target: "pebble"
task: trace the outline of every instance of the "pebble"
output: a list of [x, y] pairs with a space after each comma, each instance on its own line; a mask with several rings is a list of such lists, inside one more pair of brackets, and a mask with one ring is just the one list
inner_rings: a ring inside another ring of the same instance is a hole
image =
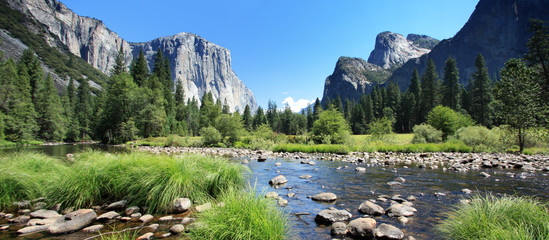
[[81, 231], [88, 233], [98, 232], [104, 228], [104, 225], [99, 224], [97, 225], [93, 225], [85, 228]]
[[144, 223], [146, 223], [153, 220], [155, 218], [152, 215], [148, 214], [142, 216], [139, 218], [139, 222], [140, 221]]
[[173, 225], [169, 230], [170, 232], [174, 234], [178, 234], [182, 233], [185, 229], [184, 225], [180, 224], [175, 224], [177, 225]]
[[274, 192], [267, 192], [265, 196], [267, 198], [277, 198], [279, 196], [278, 193]]
[[147, 233], [146, 233], [138, 237], [136, 240], [148, 240], [150, 239], [155, 235], [151, 232]]

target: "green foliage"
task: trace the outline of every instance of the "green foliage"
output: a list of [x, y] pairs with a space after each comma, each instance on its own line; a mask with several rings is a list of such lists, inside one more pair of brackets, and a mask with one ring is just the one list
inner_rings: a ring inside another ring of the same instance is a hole
[[443, 139], [445, 139], [449, 136], [453, 136], [458, 129], [462, 127], [471, 126], [473, 123], [469, 116], [463, 114], [455, 111], [448, 107], [438, 106], [428, 113], [427, 119], [427, 123], [437, 129], [443, 132]]
[[505, 63], [505, 67], [501, 71], [502, 80], [496, 84], [495, 97], [496, 114], [497, 118], [514, 129], [518, 130], [518, 139], [520, 151], [524, 150], [525, 136], [526, 129], [536, 126], [541, 112], [542, 114], [539, 98], [540, 87], [534, 79], [534, 73], [532, 69], [527, 67], [521, 60], [515, 59], [511, 59]]
[[442, 137], [443, 133], [442, 131], [438, 130], [430, 125], [423, 123], [424, 124], [417, 125], [413, 127], [413, 130], [414, 136], [412, 140], [412, 143], [437, 143], [442, 141]]
[[459, 81], [459, 72], [455, 58], [449, 57], [445, 64], [444, 73], [444, 77], [442, 89], [443, 94], [442, 95], [442, 105], [449, 107], [457, 112], [461, 108], [460, 103], [461, 96], [460, 95], [461, 91]]
[[549, 239], [549, 215], [546, 204], [541, 204], [537, 201], [529, 198], [509, 196], [497, 197], [490, 194], [486, 196], [477, 196], [473, 198], [469, 204], [461, 205], [454, 211], [450, 213], [448, 218], [438, 226], [438, 230], [443, 233], [445, 238], [452, 239], [522, 239]]
[[200, 132], [200, 135], [202, 139], [203, 145], [207, 146], [211, 146], [219, 143], [222, 141], [222, 137], [218, 130], [216, 128], [212, 127], [205, 127], [207, 128], [203, 128]]
[[439, 77], [436, 70], [436, 67], [433, 60], [430, 58], [427, 68], [422, 76], [420, 102], [421, 106], [420, 111], [421, 119], [424, 119], [427, 115], [432, 109], [440, 104], [440, 88]]
[[240, 140], [241, 136], [245, 133], [245, 130], [241, 119], [239, 115], [233, 116], [226, 114], [222, 114], [216, 119], [215, 126], [221, 136], [221, 139], [229, 145], [231, 145]]
[[496, 131], [492, 131], [483, 126], [471, 126], [467, 127], [461, 128], [456, 132], [456, 137], [463, 142], [469, 146], [473, 147], [473, 151], [477, 152], [480, 151], [494, 151], [498, 144], [499, 136]]
[[277, 207], [273, 200], [256, 195], [254, 188], [246, 191], [231, 190], [224, 194], [220, 199], [224, 204], [224, 206], [214, 206], [212, 210], [203, 212], [198, 214], [199, 223], [203, 223], [199, 227], [191, 229], [190, 236], [194, 239], [217, 239], [221, 240], [244, 239], [260, 239], [281, 240], [286, 238], [290, 230], [289, 216]]
[[43, 83], [38, 93], [36, 109], [38, 114], [37, 120], [40, 128], [39, 132], [40, 138], [49, 141], [62, 141], [64, 137], [66, 129], [66, 119], [63, 115], [63, 111], [57, 91], [54, 85], [52, 77], [49, 74], [47, 78]]
[[344, 142], [348, 137], [350, 133], [349, 127], [342, 114], [335, 109], [329, 109], [324, 111], [320, 114], [319, 119], [314, 122], [313, 128], [313, 132], [315, 141], [319, 142], [323, 139], [329, 136], [330, 138], [330, 143], [340, 144]]
[[369, 132], [372, 136], [373, 141], [374, 140], [383, 140], [387, 139], [388, 136], [393, 133], [393, 131], [392, 124], [393, 124], [392, 120], [387, 117], [383, 117], [383, 118], [377, 120], [370, 123], [369, 126]]
[[472, 79], [472, 89], [470, 89], [471, 94], [470, 113], [473, 119], [480, 124], [488, 127], [492, 125], [493, 111], [492, 103], [493, 99], [491, 82], [488, 73], [488, 71], [484, 57], [479, 53], [475, 61], [476, 70], [473, 74]]
[[442, 143], [422, 143], [398, 145], [396, 144], [388, 144], [381, 142], [375, 142], [369, 145], [364, 146], [360, 151], [375, 152], [398, 152], [413, 153], [436, 152], [458, 152], [467, 153], [472, 151], [472, 148], [466, 145], [460, 141], [449, 141]]

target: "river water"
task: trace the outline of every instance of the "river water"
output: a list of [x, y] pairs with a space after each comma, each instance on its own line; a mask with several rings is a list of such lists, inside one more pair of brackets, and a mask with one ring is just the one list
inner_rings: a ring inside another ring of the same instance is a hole
[[[314, 220], [317, 213], [328, 208], [346, 209], [353, 214], [353, 219], [362, 216], [358, 211], [359, 205], [366, 200], [375, 199], [380, 195], [392, 196], [398, 194], [405, 198], [411, 195], [415, 196], [414, 207], [418, 210], [407, 224], [401, 224], [396, 219], [385, 216], [376, 217], [377, 224], [386, 223], [391, 224], [403, 230], [407, 236], [413, 236], [417, 239], [441, 239], [434, 229], [445, 218], [446, 214], [458, 205], [460, 200], [471, 197], [461, 192], [464, 187], [482, 194], [489, 192], [497, 195], [512, 194], [523, 196], [535, 196], [544, 202], [549, 201], [549, 177], [547, 173], [539, 172], [527, 175], [518, 170], [483, 169], [492, 177], [486, 178], [479, 175], [480, 171], [457, 172], [400, 165], [385, 167], [380, 166], [368, 167], [364, 164], [352, 164], [344, 162], [321, 161], [313, 158], [315, 165], [301, 164], [301, 159], [268, 159], [264, 162], [259, 162], [255, 159], [244, 157], [249, 161], [247, 165], [251, 171], [249, 178], [250, 185], [261, 195], [272, 190], [288, 201], [288, 205], [281, 208], [289, 214], [292, 224], [292, 234], [289, 239], [332, 239], [329, 226], [317, 225]], [[0, 152], [9, 153], [23, 150], [40, 152], [57, 157], [63, 157], [68, 153], [74, 153], [89, 149], [113, 152], [125, 151], [125, 149], [101, 145], [58, 145], [56, 146], [36, 146], [20, 148], [2, 148]], [[338, 196], [338, 200], [332, 203], [316, 202], [306, 197], [315, 195], [322, 192], [332, 192]], [[289, 182], [284, 185], [274, 188], [268, 184], [269, 180], [279, 175], [284, 175]], [[392, 181], [401, 176], [406, 180], [401, 186], [388, 186], [387, 182]], [[375, 202], [386, 209], [390, 206], [390, 202]], [[355, 167], [366, 167], [366, 172], [356, 172]], [[312, 175], [311, 179], [300, 179], [300, 175]], [[243, 158], [231, 159], [239, 165]], [[509, 172], [515, 173], [514, 178], [505, 174]], [[294, 197], [287, 197], [288, 193], [295, 193]], [[446, 196], [435, 196], [435, 193], [442, 193]], [[274, 166], [278, 161], [281, 166]], [[294, 213], [300, 213], [299, 217]]]

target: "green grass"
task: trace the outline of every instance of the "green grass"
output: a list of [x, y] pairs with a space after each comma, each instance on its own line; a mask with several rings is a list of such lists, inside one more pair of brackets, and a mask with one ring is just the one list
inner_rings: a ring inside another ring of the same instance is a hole
[[132, 240], [137, 238], [138, 237], [139, 237], [138, 231], [125, 231], [118, 233], [114, 233], [110, 234], [102, 235], [100, 237], [101, 240]]
[[547, 204], [541, 204], [535, 200], [524, 197], [504, 196], [499, 198], [492, 195], [488, 195], [484, 197], [478, 196], [473, 199], [470, 204], [462, 205], [449, 215], [448, 219], [438, 226], [438, 230], [443, 233], [446, 239], [486, 239], [490, 240], [509, 239], [549, 239], [549, 216]]
[[193, 228], [190, 233], [191, 239], [217, 239], [221, 240], [238, 239], [262, 239], [269, 240], [284, 239], [288, 236], [290, 227], [288, 214], [282, 211], [275, 205], [275, 201], [256, 195], [255, 190], [251, 189], [246, 191], [232, 189], [224, 194], [219, 200], [225, 204], [225, 206], [214, 206], [211, 210], [198, 214], [199, 223], [206, 227]]
[[[183, 137], [176, 135], [170, 135], [166, 137], [151, 137], [143, 139], [137, 140], [135, 141], [137, 145], [145, 146], [168, 147], [196, 147], [200, 145], [201, 141], [200, 137]], [[133, 142], [127, 142], [126, 145], [129, 145]]]
[[397, 152], [412, 153], [435, 152], [472, 152], [472, 148], [459, 141], [449, 141], [442, 143], [437, 143], [399, 144], [389, 144], [382, 142], [373, 142], [369, 144], [362, 146], [353, 147], [353, 151], [374, 152]]
[[343, 145], [339, 145], [333, 144], [335, 145], [321, 144], [312, 145], [298, 144], [282, 144], [274, 147], [273, 150], [275, 152], [288, 152], [292, 153], [296, 152], [309, 153], [327, 153], [344, 154], [348, 154], [350, 151], [350, 147]]
[[90, 151], [75, 155], [74, 163], [68, 163], [61, 159], [56, 159], [39, 154], [29, 153], [18, 153], [0, 157], [0, 167], [4, 173], [0, 177], [0, 208], [8, 208], [13, 201], [28, 200], [44, 197], [53, 201], [49, 204], [61, 203], [63, 207], [72, 207], [77, 208], [88, 207], [125, 199], [131, 204], [141, 206], [147, 206], [150, 213], [165, 212], [170, 210], [171, 203], [175, 198], [186, 197], [197, 202], [205, 202], [218, 197], [229, 188], [242, 188], [246, 182], [245, 178], [246, 168], [242, 165], [230, 163], [227, 159], [219, 157], [210, 157], [199, 155], [181, 155], [177, 156], [159, 155], [138, 152], [121, 154], [111, 154], [95, 151]]
[[9, 147], [16, 146], [17, 144], [13, 142], [1, 139], [0, 140], [0, 147]]

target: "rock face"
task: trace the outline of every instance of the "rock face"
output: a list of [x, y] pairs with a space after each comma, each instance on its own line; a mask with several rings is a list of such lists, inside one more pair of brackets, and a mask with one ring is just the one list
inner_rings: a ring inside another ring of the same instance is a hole
[[[163, 55], [168, 56], [171, 64], [173, 81], [182, 81], [187, 99], [194, 97], [199, 101], [205, 92], [211, 92], [215, 100], [219, 99], [222, 103], [226, 102], [232, 111], [237, 110], [242, 111], [247, 104], [254, 111], [257, 107], [254, 95], [240, 80], [232, 70], [230, 52], [226, 49], [216, 45], [198, 36], [188, 33], [182, 33], [169, 37], [159, 38], [146, 43], [130, 43], [123, 39], [114, 32], [110, 30], [99, 20], [87, 17], [82, 17], [73, 12], [62, 3], [55, 0], [7, 0], [10, 7], [30, 16], [40, 23], [44, 25], [51, 34], [43, 34], [50, 46], [67, 49], [73, 54], [82, 58], [94, 67], [104, 73], [108, 73], [114, 65], [118, 50], [122, 47], [125, 52], [125, 59], [128, 65], [138, 56], [140, 50], [143, 50], [152, 69], [153, 60], [157, 49], [162, 48]], [[17, 42], [10, 40], [8, 46], [23, 49]], [[17, 57], [17, 52], [9, 54]]]
[[383, 32], [378, 34], [376, 38], [375, 48], [371, 53], [368, 59], [368, 62], [382, 67], [386, 69], [406, 63], [410, 59], [419, 57], [429, 52], [429, 49], [417, 47], [413, 42], [408, 40], [403, 36], [397, 33], [387, 32]]
[[132, 43], [132, 54], [137, 57], [141, 49], [149, 63], [149, 68], [152, 69], [155, 55], [159, 48], [162, 49], [163, 54], [169, 58], [171, 63], [172, 71], [175, 81], [182, 81], [186, 98], [193, 98], [200, 99], [205, 93], [210, 92], [214, 95], [214, 100], [220, 99], [223, 104], [225, 100], [231, 109], [243, 111], [247, 103], [252, 110], [258, 108], [252, 93], [238, 78], [232, 69], [230, 52], [226, 49], [216, 45], [196, 35], [189, 33], [180, 33], [173, 36], [158, 38], [146, 43]]
[[390, 72], [375, 64], [369, 63], [362, 59], [358, 58], [340, 57], [332, 74], [326, 78], [323, 96], [322, 99], [323, 103], [328, 99], [335, 99], [339, 95], [342, 100], [348, 99], [358, 101], [361, 95], [370, 93], [372, 90], [374, 85], [385, 80], [390, 76]]
[[498, 1], [480, 0], [466, 24], [453, 38], [442, 41], [434, 47], [430, 53], [419, 58], [408, 62], [399, 69], [397, 69], [389, 80], [397, 82], [402, 90], [406, 90], [409, 85], [413, 70], [417, 68], [421, 74], [426, 68], [430, 57], [437, 66], [438, 75], [442, 76], [445, 61], [450, 56], [455, 58], [459, 67], [460, 82], [463, 86], [467, 83], [475, 69], [474, 65], [476, 56], [479, 52], [485, 57], [488, 70], [490, 76], [497, 76], [505, 61], [511, 58], [522, 58], [527, 51], [526, 43], [533, 33], [528, 32], [530, 18], [537, 18], [545, 21], [549, 21], [549, 0], [504, 0]]

